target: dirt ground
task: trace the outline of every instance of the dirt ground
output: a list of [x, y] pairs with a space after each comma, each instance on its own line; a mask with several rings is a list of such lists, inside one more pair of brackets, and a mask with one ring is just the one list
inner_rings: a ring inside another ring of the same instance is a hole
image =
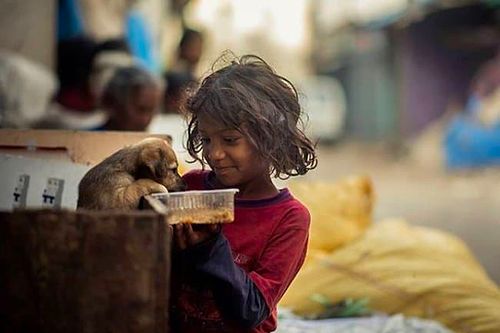
[[304, 178], [316, 180], [334, 181], [346, 176], [356, 174], [365, 174], [370, 176], [374, 182], [376, 201], [374, 215], [375, 221], [390, 217], [401, 217], [412, 223], [437, 228], [450, 232], [464, 240], [477, 258], [483, 265], [491, 278], [500, 285], [500, 169], [453, 172], [445, 171], [439, 158], [430, 158], [436, 151], [419, 155], [428, 157], [422, 159], [416, 154], [395, 154], [385, 147], [355, 143], [319, 146], [319, 166]]

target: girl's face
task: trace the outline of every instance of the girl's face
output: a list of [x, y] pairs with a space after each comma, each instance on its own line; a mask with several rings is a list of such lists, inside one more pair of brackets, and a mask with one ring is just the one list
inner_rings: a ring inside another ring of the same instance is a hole
[[249, 141], [246, 136], [239, 131], [234, 129], [227, 128], [203, 115], [198, 118], [198, 127], [202, 140], [203, 156], [215, 174], [218, 181], [225, 187], [235, 187], [240, 189], [239, 197], [257, 195], [265, 195], [262, 192], [268, 189], [271, 180], [269, 170], [269, 163], [265, 161], [260, 157], [255, 148]]

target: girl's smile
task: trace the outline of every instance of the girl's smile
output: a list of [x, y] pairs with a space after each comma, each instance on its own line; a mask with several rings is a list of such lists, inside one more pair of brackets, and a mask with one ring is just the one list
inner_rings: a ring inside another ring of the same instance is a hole
[[221, 182], [226, 182], [230, 183], [230, 181], [231, 175], [232, 175], [238, 170], [234, 167], [212, 167], [212, 169]]
[[233, 167], [220, 167], [214, 166], [214, 167], [213, 171], [217, 174], [221, 175], [229, 173], [237, 168]]

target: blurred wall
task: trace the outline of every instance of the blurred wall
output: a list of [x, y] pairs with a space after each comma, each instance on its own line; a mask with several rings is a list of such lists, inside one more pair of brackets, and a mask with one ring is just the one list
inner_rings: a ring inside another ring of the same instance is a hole
[[495, 54], [498, 42], [490, 44], [481, 42], [482, 37], [478, 32], [478, 28], [492, 22], [494, 18], [494, 11], [487, 7], [478, 5], [451, 9], [437, 12], [399, 32], [396, 39], [398, 48], [397, 54], [400, 62], [400, 85], [402, 100], [401, 129], [404, 134], [416, 134], [422, 130], [430, 123], [445, 113], [452, 102], [458, 102], [463, 105], [468, 97], [470, 81], [480, 65]]
[[186, 18], [189, 25], [204, 31], [206, 39], [203, 54], [198, 67], [200, 76], [205, 73], [224, 50], [231, 50], [237, 55], [252, 53], [262, 57], [281, 74], [295, 82], [305, 75], [310, 74], [309, 58], [311, 43], [310, 14], [310, 0], [243, 0], [237, 1], [215, 0], [198, 0], [190, 2], [190, 6], [186, 8]]
[[55, 26], [56, 0], [33, 0], [29, 1], [23, 0], [2, 0], [0, 3], [0, 48], [6, 49], [20, 54], [38, 63], [45, 65], [52, 69], [54, 65]]

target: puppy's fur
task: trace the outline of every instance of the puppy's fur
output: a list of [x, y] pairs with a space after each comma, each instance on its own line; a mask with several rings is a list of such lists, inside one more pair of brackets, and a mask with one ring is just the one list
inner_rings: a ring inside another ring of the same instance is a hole
[[134, 145], [119, 150], [88, 171], [79, 183], [79, 193], [77, 207], [87, 209], [99, 210], [108, 209], [136, 209], [142, 196], [152, 193], [184, 190], [187, 187], [177, 171], [178, 163], [175, 153], [167, 141], [157, 138], [147, 138]]

